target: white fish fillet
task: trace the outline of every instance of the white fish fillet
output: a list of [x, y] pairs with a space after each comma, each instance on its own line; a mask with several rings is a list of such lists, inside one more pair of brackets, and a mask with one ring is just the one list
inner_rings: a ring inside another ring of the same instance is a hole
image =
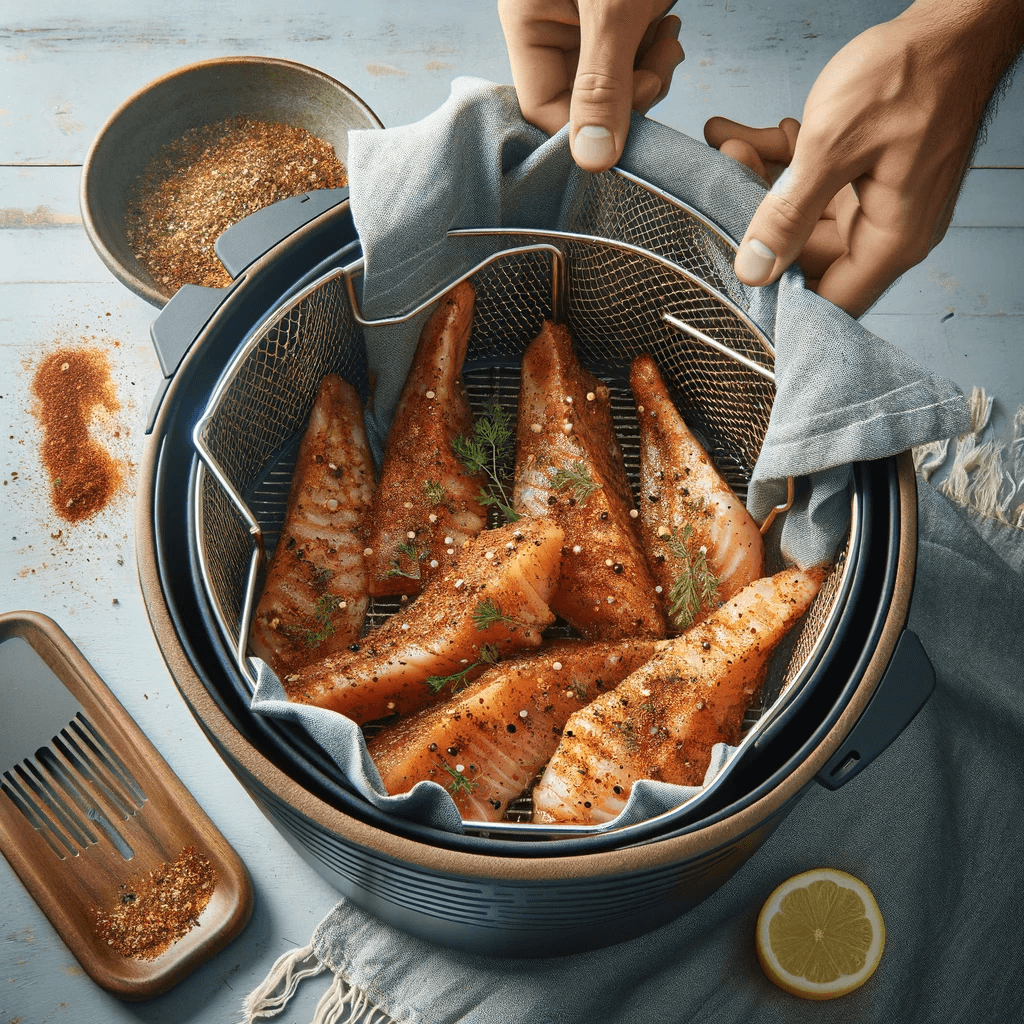
[[666, 634], [666, 625], [634, 520], [636, 515], [620, 448], [613, 427], [608, 387], [579, 365], [568, 328], [547, 321], [524, 352], [518, 412], [514, 502], [517, 512], [556, 522], [565, 533], [562, 579], [551, 608], [588, 639], [659, 638]]
[[407, 713], [440, 699], [426, 682], [431, 676], [446, 676], [482, 661], [484, 647], [490, 645], [500, 656], [540, 645], [542, 631], [555, 620], [547, 604], [558, 582], [563, 532], [556, 525], [525, 519], [479, 534], [460, 549], [453, 567], [431, 580], [420, 597], [360, 641], [357, 650], [343, 652], [310, 665], [283, 680], [290, 699], [333, 709], [361, 724], [396, 713]]
[[650, 569], [658, 585], [669, 622], [684, 629], [703, 618], [747, 584], [764, 575], [764, 547], [759, 527], [724, 479], [676, 409], [653, 358], [644, 354], [633, 361], [630, 382], [637, 405], [641, 452], [639, 517], [641, 534]]
[[[367, 745], [389, 793], [405, 793], [421, 781], [431, 780], [447, 786], [464, 819], [500, 821], [510, 801], [522, 794], [557, 747], [564, 724], [571, 714], [602, 693], [609, 690], [654, 654], [655, 640], [603, 642], [564, 640], [544, 644], [536, 653], [501, 662], [443, 702], [420, 710], [381, 730]], [[446, 689], [460, 684], [455, 678], [444, 684]]]
[[250, 630], [250, 648], [281, 676], [293, 672], [306, 663], [346, 647], [360, 636], [368, 603], [367, 576], [363, 558], [365, 519], [373, 494], [374, 468], [366, 437], [360, 400], [353, 387], [332, 373], [321, 382], [297, 456], [285, 518]]
[[533, 793], [535, 821], [593, 823], [611, 820], [624, 808], [634, 781], [645, 778], [684, 785], [701, 785], [716, 742], [738, 743], [742, 719], [760, 682], [766, 662], [779, 641], [809, 606], [821, 584], [825, 570], [788, 570], [752, 583], [699, 624], [677, 638], [660, 642], [657, 655], [616, 687], [570, 717], [561, 742]]
[[486, 526], [486, 510], [478, 500], [483, 478], [470, 474], [453, 453], [452, 441], [472, 428], [473, 416], [461, 376], [473, 321], [475, 294], [469, 282], [462, 282], [447, 293], [424, 327], [387, 437], [379, 482], [369, 522], [367, 563], [370, 575], [370, 591], [373, 596], [418, 594], [429, 579], [450, 565], [455, 552], [467, 540]]

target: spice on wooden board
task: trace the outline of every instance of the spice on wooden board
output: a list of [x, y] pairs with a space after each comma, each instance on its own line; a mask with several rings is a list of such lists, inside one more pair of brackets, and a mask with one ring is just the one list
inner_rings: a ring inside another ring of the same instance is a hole
[[121, 884], [113, 904], [107, 908], [94, 910], [94, 934], [121, 955], [129, 959], [154, 960], [182, 938], [194, 927], [213, 894], [216, 884], [216, 874], [209, 860], [198, 853], [195, 847], [187, 846], [172, 864], [164, 863], [146, 875], [132, 878]]
[[215, 252], [214, 242], [225, 229], [266, 205], [313, 190], [347, 185], [347, 173], [330, 144], [299, 127], [238, 117], [191, 130], [160, 148], [129, 191], [125, 220], [127, 238], [138, 260], [152, 275], [158, 287], [170, 296], [185, 283], [223, 288], [232, 282]]
[[106, 506], [121, 485], [122, 475], [119, 464], [91, 434], [90, 423], [98, 407], [112, 414], [120, 408], [110, 374], [110, 365], [104, 352], [90, 348], [61, 348], [45, 357], [35, 372], [32, 390], [39, 404], [35, 410], [45, 432], [40, 452], [50, 478], [50, 492], [54, 510], [65, 520], [75, 522], [89, 518]]

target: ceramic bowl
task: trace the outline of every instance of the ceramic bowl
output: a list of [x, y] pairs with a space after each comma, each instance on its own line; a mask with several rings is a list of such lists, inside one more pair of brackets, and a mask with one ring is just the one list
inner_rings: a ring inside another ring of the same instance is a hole
[[212, 59], [187, 65], [154, 80], [121, 104], [102, 127], [90, 148], [83, 166], [80, 194], [81, 211], [87, 235], [107, 268], [128, 288], [157, 307], [165, 305], [170, 296], [136, 257], [126, 235], [126, 209], [129, 190], [154, 155], [166, 144], [192, 130], [237, 116], [300, 127], [333, 145], [336, 156], [347, 165], [348, 130], [383, 128], [377, 116], [357, 94], [335, 79], [314, 68], [286, 60], [254, 56], [237, 56]]

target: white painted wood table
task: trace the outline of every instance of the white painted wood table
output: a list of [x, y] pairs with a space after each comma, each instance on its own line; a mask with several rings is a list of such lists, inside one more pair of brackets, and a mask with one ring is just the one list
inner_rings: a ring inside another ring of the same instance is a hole
[[[433, 4], [379, 0], [336, 0], [331, 5], [230, 0], [174, 5], [142, 0], [130, 6], [98, 0], [0, 1], [0, 453], [0, 611], [31, 608], [51, 616], [70, 635], [243, 858], [257, 890], [254, 917], [240, 938], [165, 996], [142, 1004], [123, 1004], [91, 983], [4, 861], [0, 866], [0, 1024], [121, 1022], [228, 1022], [279, 954], [306, 941], [338, 895], [293, 853], [224, 766], [185, 707], [151, 634], [136, 575], [133, 528], [133, 467], [140, 457], [145, 416], [162, 375], [147, 333], [156, 311], [115, 281], [92, 250], [82, 227], [77, 198], [81, 164], [93, 136], [116, 105], [156, 76], [192, 61], [229, 54], [261, 54], [302, 61], [346, 82], [391, 126], [418, 120], [445, 101], [452, 77], [465, 74], [510, 83], [507, 57], [493, 3], [467, 0]], [[1007, 95], [976, 158], [947, 240], [883, 298], [865, 320], [870, 328], [967, 389], [983, 385], [997, 398], [997, 425], [1024, 400], [1024, 359], [1022, 355], [1024, 229], [1024, 85], [1022, 80]], [[762, 125], [800, 114], [804, 98], [824, 62], [857, 32], [898, 12], [900, 0], [873, 0], [855, 5], [839, 0], [727, 0], [679, 4], [686, 55], [670, 96], [651, 115], [696, 137], [712, 113]], [[109, 357], [121, 410], [95, 434], [128, 469], [120, 500], [93, 518], [72, 526], [54, 514], [30, 389], [34, 370], [48, 351], [83, 344], [102, 349]], [[308, 1020], [323, 985], [311, 982], [282, 1020]]]

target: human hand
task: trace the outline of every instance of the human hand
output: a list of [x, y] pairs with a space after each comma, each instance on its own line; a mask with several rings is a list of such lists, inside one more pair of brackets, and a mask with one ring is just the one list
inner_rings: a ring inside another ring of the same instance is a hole
[[[770, 190], [792, 162], [801, 125], [793, 118], [785, 118], [777, 128], [755, 128], [721, 117], [714, 117], [707, 122], [704, 129], [706, 142], [754, 171]], [[829, 202], [794, 260], [803, 272], [807, 289], [817, 291], [822, 275], [835, 261], [848, 252], [846, 243], [839, 233], [836, 216], [837, 205], [858, 201], [851, 185], [846, 185], [840, 194]]]
[[680, 20], [674, 16], [665, 16], [667, 0], [498, 0], [498, 10], [508, 50], [515, 86], [524, 118], [552, 135], [570, 122], [570, 144], [575, 161], [586, 171], [603, 171], [614, 165], [621, 155], [628, 131], [631, 109], [644, 113], [667, 94], [674, 69], [684, 58], [678, 39]]
[[1024, 9], [1014, 0], [950, 0], [919, 0], [898, 18], [862, 33], [836, 54], [814, 84], [805, 105], [803, 126], [790, 119], [774, 129], [753, 129], [715, 117], [705, 127], [706, 140], [771, 179], [771, 163], [786, 167], [756, 212], [740, 246], [735, 265], [738, 278], [748, 285], [770, 284], [796, 259], [819, 293], [854, 316], [861, 316], [897, 277], [924, 258], [947, 230], [987, 101], [1002, 74], [1024, 42]]

